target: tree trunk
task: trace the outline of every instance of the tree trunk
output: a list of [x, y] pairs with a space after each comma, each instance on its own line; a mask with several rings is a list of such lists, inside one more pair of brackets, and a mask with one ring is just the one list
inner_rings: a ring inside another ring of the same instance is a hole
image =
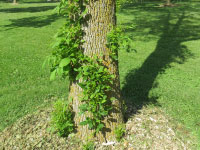
[[16, 4], [18, 2], [15, 0], [13, 0], [13, 4]]
[[[116, 98], [118, 100], [113, 101], [114, 109], [110, 112], [109, 116], [104, 119], [105, 127], [102, 132], [96, 135], [96, 139], [100, 142], [115, 141], [114, 129], [119, 124], [123, 122], [122, 109], [122, 104], [120, 96], [120, 87], [118, 67], [118, 61], [113, 62], [109, 56], [110, 50], [106, 47], [107, 39], [107, 34], [112, 29], [111, 25], [116, 25], [115, 6], [115, 0], [90, 0], [87, 6], [89, 19], [83, 26], [83, 29], [85, 33], [84, 37], [85, 43], [83, 44], [84, 54], [92, 58], [95, 55], [100, 56], [103, 54], [104, 65], [108, 67], [110, 72], [116, 76], [112, 92], [108, 96]], [[77, 84], [77, 82], [72, 82], [70, 85], [70, 89], [69, 98], [73, 98], [73, 110], [75, 114], [74, 119], [78, 138], [84, 140], [93, 132], [86, 126], [82, 126], [78, 124], [83, 121], [90, 114], [83, 115], [79, 115], [80, 110], [78, 109], [81, 104], [80, 97], [82, 90]]]
[[166, 5], [169, 6], [171, 5], [171, 1], [169, 0], [167, 0]]

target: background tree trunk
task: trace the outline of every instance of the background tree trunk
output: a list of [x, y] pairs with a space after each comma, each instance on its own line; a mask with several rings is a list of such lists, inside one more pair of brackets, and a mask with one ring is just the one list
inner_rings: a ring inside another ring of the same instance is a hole
[[[120, 84], [119, 79], [118, 64], [117, 62], [113, 62], [109, 56], [109, 50], [106, 46], [107, 40], [107, 34], [112, 29], [111, 25], [116, 25], [115, 6], [115, 0], [89, 0], [89, 4], [87, 5], [89, 18], [88, 22], [83, 25], [83, 29], [85, 33], [84, 38], [85, 42], [83, 46], [84, 50], [84, 54], [90, 57], [96, 55], [100, 56], [102, 53], [105, 66], [109, 68], [110, 73], [114, 74], [116, 77], [114, 81], [114, 85], [113, 90], [108, 96], [116, 98], [118, 100], [113, 101], [113, 105], [115, 106], [113, 110], [108, 117], [105, 118], [103, 122], [104, 122], [106, 126], [103, 130], [103, 132], [99, 133], [96, 137], [98, 141], [103, 142], [111, 141], [115, 141], [114, 130], [117, 125], [123, 122], [122, 109], [120, 94]], [[87, 126], [80, 126], [79, 123], [85, 120], [86, 116], [90, 114], [83, 115], [79, 115], [79, 107], [81, 103], [79, 99], [82, 89], [78, 86], [76, 82], [70, 83], [70, 89], [69, 98], [73, 98], [73, 110], [75, 114], [74, 120], [75, 122], [78, 137], [83, 140], [87, 138], [92, 132]]]
[[171, 5], [171, 0], [167, 0], [166, 5], [169, 6]]
[[13, 0], [13, 4], [16, 4], [18, 2], [15, 0]]

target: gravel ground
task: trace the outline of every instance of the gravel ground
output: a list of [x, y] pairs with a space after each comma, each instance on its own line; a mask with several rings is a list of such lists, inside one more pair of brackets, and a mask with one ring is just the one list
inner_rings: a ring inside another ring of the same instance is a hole
[[[96, 150], [186, 150], [195, 149], [195, 142], [194, 138], [190, 136], [189, 132], [180, 125], [176, 124], [176, 125], [170, 120], [160, 108], [154, 107], [143, 107], [137, 114], [131, 115], [126, 123], [126, 134], [120, 143], [110, 143], [112, 144], [107, 146], [97, 143], [96, 144]], [[81, 141], [78, 141], [72, 133], [67, 139], [59, 137], [56, 134], [49, 131], [50, 127], [50, 114], [52, 110], [51, 108], [43, 108], [32, 114], [30, 114], [21, 119], [13, 125], [7, 128], [2, 132], [0, 134], [0, 150], [51, 150], [61, 150], [66, 149], [73, 150], [77, 150], [81, 149]]]

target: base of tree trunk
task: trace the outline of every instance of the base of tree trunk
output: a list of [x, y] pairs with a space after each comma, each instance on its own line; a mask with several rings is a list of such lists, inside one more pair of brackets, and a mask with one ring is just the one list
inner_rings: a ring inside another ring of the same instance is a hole
[[163, 4], [159, 5], [159, 7], [175, 7], [180, 5], [177, 4]]

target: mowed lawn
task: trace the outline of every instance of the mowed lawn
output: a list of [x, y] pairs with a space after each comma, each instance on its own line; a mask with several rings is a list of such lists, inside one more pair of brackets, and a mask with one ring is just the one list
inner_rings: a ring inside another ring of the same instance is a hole
[[[135, 50], [129, 51], [119, 51], [119, 60], [121, 87], [124, 99], [128, 102], [132, 102], [139, 109], [144, 105], [152, 105], [152, 107], [160, 107], [179, 124], [187, 130], [186, 135], [191, 134], [197, 137], [200, 144], [200, 45], [200, 3], [196, 2], [188, 3], [179, 3], [178, 7], [166, 8], [159, 7], [158, 3], [129, 4], [123, 7], [118, 14], [118, 22], [129, 27], [126, 31], [132, 39], [131, 47]], [[26, 114], [36, 110], [38, 106], [47, 106], [54, 99], [60, 97], [67, 97], [68, 86], [68, 82], [63, 80], [58, 79], [53, 82], [49, 82], [49, 67], [42, 69], [42, 65], [45, 59], [51, 52], [51, 45], [54, 41], [53, 37], [58, 28], [62, 26], [64, 19], [59, 17], [52, 11], [57, 4], [55, 3], [33, 3], [21, 4], [14, 6], [10, 4], [0, 3], [0, 130], [13, 123], [19, 118]]]
[[187, 135], [188, 131], [198, 138], [198, 143], [200, 143], [200, 12], [200, 2], [189, 3], [181, 3], [176, 7], [167, 8], [158, 7], [159, 3], [128, 4], [123, 11], [118, 14], [118, 21], [125, 25], [131, 26], [131, 28], [127, 29], [127, 34], [130, 34], [133, 40], [132, 46], [136, 52], [120, 52], [120, 66], [121, 84], [123, 96], [127, 101], [131, 101], [139, 107], [150, 104], [160, 107], [169, 115], [174, 119], [175, 123], [178, 123], [180, 127], [182, 126], [188, 130], [184, 131]]
[[19, 4], [14, 6], [10, 4], [0, 3], [0, 130], [4, 129], [6, 126], [10, 125], [18, 119], [26, 114], [36, 110], [38, 106], [44, 106], [48, 104], [57, 97], [66, 97], [67, 94], [68, 82], [63, 80], [59, 80], [52, 82], [49, 81], [49, 67], [41, 68], [46, 57], [46, 56], [50, 55], [54, 35], [59, 27], [61, 27], [63, 20], [58, 17], [53, 10], [57, 4], [47, 4], [43, 3], [33, 4]]

